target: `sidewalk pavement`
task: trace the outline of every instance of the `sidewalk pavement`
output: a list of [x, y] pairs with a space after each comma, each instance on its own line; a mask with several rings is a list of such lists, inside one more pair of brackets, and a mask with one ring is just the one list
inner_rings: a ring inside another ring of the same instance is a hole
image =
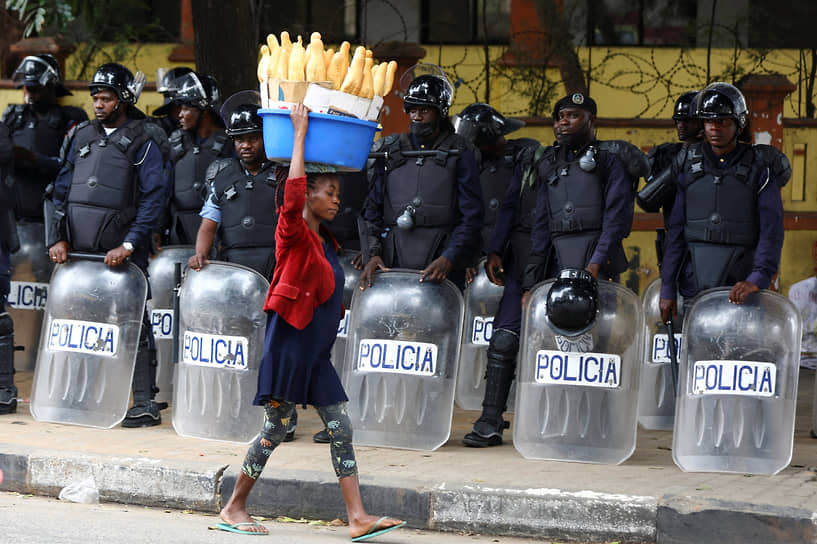
[[[531, 536], [545, 539], [632, 543], [817, 543], [817, 440], [810, 437], [814, 371], [802, 369], [800, 378], [794, 451], [790, 466], [773, 477], [734, 474], [684, 473], [672, 462], [670, 431], [639, 431], [635, 455], [619, 466], [525, 460], [514, 449], [509, 431], [503, 446], [485, 449], [464, 448], [460, 442], [479, 413], [455, 409], [450, 441], [434, 453], [369, 447], [356, 447], [364, 502], [370, 512], [405, 518], [411, 527], [501, 535]], [[65, 485], [93, 476], [103, 501], [214, 512], [230, 497], [247, 445], [179, 437], [172, 428], [170, 409], [163, 412], [163, 425], [150, 429], [103, 429], [35, 422], [27, 409], [32, 373], [17, 373], [21, 399], [17, 414], [0, 416], [0, 468], [6, 474], [0, 490], [56, 496]], [[251, 513], [270, 517], [281, 516], [332, 519], [346, 514], [326, 445], [313, 443], [310, 437], [322, 427], [315, 409], [300, 410], [296, 441], [282, 444], [274, 453], [250, 497]]]

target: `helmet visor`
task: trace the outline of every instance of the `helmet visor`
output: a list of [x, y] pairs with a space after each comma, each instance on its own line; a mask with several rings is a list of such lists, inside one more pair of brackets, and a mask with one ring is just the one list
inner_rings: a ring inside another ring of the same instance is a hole
[[12, 75], [12, 79], [16, 88], [27, 86], [45, 86], [50, 83], [53, 83], [59, 80], [59, 76], [52, 66], [42, 59], [35, 56], [29, 56], [24, 58], [21, 63]]

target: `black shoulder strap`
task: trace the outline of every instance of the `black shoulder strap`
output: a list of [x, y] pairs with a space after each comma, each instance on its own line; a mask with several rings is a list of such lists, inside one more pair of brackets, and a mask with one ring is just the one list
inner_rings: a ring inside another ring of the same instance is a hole
[[219, 131], [213, 134], [212, 139], [211, 153], [215, 156], [221, 156], [225, 147], [230, 139], [224, 131]]

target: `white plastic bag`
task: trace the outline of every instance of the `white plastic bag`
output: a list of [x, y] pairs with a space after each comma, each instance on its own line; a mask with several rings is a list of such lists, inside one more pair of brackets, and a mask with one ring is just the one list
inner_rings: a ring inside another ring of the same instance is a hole
[[93, 477], [81, 481], [72, 483], [62, 489], [58, 496], [59, 499], [84, 504], [99, 504], [99, 493], [97, 489]]

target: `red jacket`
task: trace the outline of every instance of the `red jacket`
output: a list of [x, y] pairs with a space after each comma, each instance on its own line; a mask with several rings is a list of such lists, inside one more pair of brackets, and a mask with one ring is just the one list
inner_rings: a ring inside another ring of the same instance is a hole
[[[296, 329], [304, 329], [312, 319], [315, 308], [329, 299], [334, 292], [335, 283], [333, 270], [325, 255], [320, 237], [309, 229], [302, 215], [306, 198], [306, 176], [286, 180], [283, 204], [281, 208], [275, 235], [276, 243], [276, 263], [272, 281], [265, 302], [264, 311], [273, 310]], [[338, 244], [328, 231], [322, 228], [322, 235], [333, 243], [336, 250]]]

